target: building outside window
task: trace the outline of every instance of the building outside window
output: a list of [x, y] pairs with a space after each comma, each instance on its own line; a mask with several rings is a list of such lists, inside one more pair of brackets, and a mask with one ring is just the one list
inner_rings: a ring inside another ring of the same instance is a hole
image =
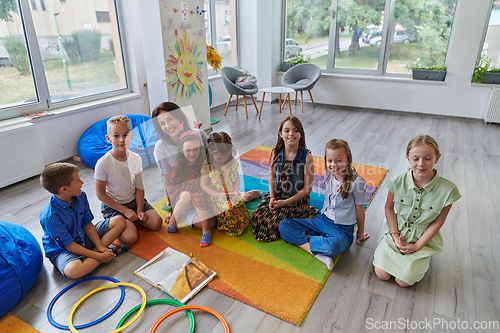
[[375, 74], [408, 75], [412, 72], [404, 66], [418, 61], [430, 65], [445, 65], [446, 56], [457, 0], [285, 0], [285, 36], [283, 58], [285, 60], [300, 54], [321, 67], [324, 72], [363, 74], [371, 75]]
[[42, 111], [103, 98], [129, 92], [122, 51], [119, 26], [114, 2], [89, 0], [76, 2], [55, 0], [46, 3], [40, 0], [2, 0], [7, 9], [0, 17], [0, 119], [19, 115], [24, 113]]

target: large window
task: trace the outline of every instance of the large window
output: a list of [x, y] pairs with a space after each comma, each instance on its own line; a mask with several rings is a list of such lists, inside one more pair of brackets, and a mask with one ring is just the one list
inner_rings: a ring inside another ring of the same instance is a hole
[[483, 45], [481, 54], [485, 59], [490, 61], [490, 66], [494, 68], [500, 68], [500, 5], [500, 1], [494, 0], [487, 29], [485, 39]]
[[425, 65], [444, 65], [457, 0], [286, 0], [285, 37], [282, 59], [287, 60], [295, 56], [307, 58], [327, 72], [366, 74], [408, 74], [412, 72], [404, 66], [418, 62]]
[[223, 58], [221, 67], [228, 66], [238, 66], [237, 32], [236, 23], [236, 0], [205, 0], [205, 25], [207, 29], [206, 36], [206, 40], [207, 44], [212, 45], [221, 56]]
[[25, 113], [50, 109], [107, 97], [129, 91], [126, 76], [116, 10], [112, 1], [72, 1], [56, 0], [52, 1], [34, 0], [1, 0], [0, 21], [0, 119]]

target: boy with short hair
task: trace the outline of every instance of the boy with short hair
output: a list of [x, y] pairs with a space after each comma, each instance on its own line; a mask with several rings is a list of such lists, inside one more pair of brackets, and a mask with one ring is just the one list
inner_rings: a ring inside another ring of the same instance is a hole
[[128, 150], [133, 137], [129, 118], [123, 114], [110, 118], [107, 122], [107, 133], [106, 138], [112, 145], [112, 149], [97, 161], [95, 168], [95, 180], [97, 197], [102, 202], [101, 211], [104, 218], [108, 218], [119, 215], [126, 218], [126, 228], [119, 239], [122, 243], [134, 243], [137, 239], [137, 231], [134, 222], [152, 230], [158, 230], [162, 225], [162, 219], [144, 197], [144, 189], [142, 179], [142, 161], [139, 155]]
[[80, 179], [78, 166], [68, 163], [55, 163], [45, 168], [40, 177], [41, 185], [53, 195], [40, 214], [40, 222], [44, 232], [42, 239], [45, 255], [64, 276], [75, 279], [90, 273], [102, 263], [109, 263], [116, 255], [129, 250], [130, 245], [126, 244], [111, 249], [107, 247], [125, 230], [125, 219], [121, 217], [116, 217], [98, 222], [95, 226], [91, 222], [94, 218], [90, 209], [86, 194], [81, 189], [84, 182]]

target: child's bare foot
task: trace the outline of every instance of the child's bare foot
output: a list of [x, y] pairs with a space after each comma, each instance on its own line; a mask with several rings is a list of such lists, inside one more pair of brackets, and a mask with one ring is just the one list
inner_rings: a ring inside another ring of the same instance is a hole
[[242, 196], [242, 198], [245, 203], [253, 200], [259, 198], [262, 194], [262, 192], [258, 190], [252, 190], [241, 194]]

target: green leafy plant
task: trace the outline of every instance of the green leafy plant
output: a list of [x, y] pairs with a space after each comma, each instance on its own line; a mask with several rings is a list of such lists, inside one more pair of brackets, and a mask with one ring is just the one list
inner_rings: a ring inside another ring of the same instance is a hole
[[286, 61], [286, 63], [293, 65], [304, 63], [308, 63], [310, 60], [310, 58], [304, 58], [303, 54], [296, 54], [294, 57]]
[[486, 55], [482, 54], [476, 63], [472, 74], [472, 81], [476, 83], [481, 83], [483, 78], [485, 72], [491, 71], [494, 69], [490, 69], [491, 63], [491, 59], [489, 59]]
[[78, 45], [76, 41], [71, 37], [68, 38], [66, 38], [62, 43], [64, 49], [69, 58], [71, 63], [76, 63], [80, 62], [79, 54], [78, 49]]
[[415, 70], [428, 70], [441, 71], [445, 71], [447, 70], [446, 66], [438, 65], [430, 65], [422, 63], [418, 60], [412, 64], [407, 64], [404, 66], [408, 69]]
[[101, 47], [101, 40], [102, 34], [97, 31], [90, 31], [83, 29], [84, 30], [74, 31], [71, 36], [78, 46], [78, 52], [80, 57], [83, 62], [98, 61], [100, 53]]
[[30, 75], [30, 67], [26, 48], [24, 40], [20, 38], [12, 37], [8, 37], [4, 39], [3, 44], [8, 53], [10, 61], [14, 67], [18, 70], [20, 74], [26, 76]]

